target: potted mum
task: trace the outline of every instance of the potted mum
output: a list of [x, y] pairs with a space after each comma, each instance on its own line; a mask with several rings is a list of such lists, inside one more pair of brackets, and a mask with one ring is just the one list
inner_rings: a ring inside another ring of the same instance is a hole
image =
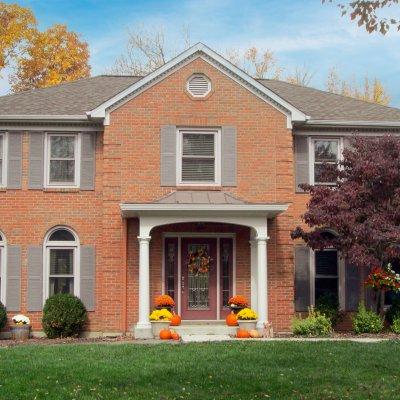
[[164, 308], [162, 309], [157, 309], [152, 312], [149, 317], [152, 327], [152, 331], [154, 338], [158, 338], [161, 330], [168, 329], [173, 315], [170, 311]]
[[13, 340], [22, 340], [20, 341], [28, 340], [30, 335], [30, 319], [27, 317], [23, 315], [15, 315], [12, 319], [12, 320], [14, 324], [11, 328], [11, 335]]
[[234, 295], [236, 296], [232, 296], [228, 301], [228, 305], [231, 310], [236, 314], [241, 310], [245, 308], [249, 305], [248, 301], [246, 297], [241, 295]]
[[164, 309], [168, 309], [166, 310], [170, 311], [175, 307], [175, 303], [172, 297], [164, 294], [164, 295], [157, 296], [155, 299], [155, 308], [159, 310]]
[[248, 331], [257, 329], [256, 328], [257, 320], [258, 316], [257, 316], [256, 312], [249, 308], [245, 308], [238, 312], [237, 317], [238, 319], [239, 329], [243, 329]]

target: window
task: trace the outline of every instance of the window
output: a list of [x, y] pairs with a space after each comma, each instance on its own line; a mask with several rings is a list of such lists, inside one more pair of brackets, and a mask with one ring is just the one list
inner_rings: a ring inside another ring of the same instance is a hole
[[5, 303], [5, 295], [6, 289], [5, 291], [6, 280], [5, 276], [6, 272], [6, 253], [5, 248], [6, 248], [4, 236], [0, 233], [0, 300], [4, 305]]
[[339, 160], [341, 153], [341, 143], [340, 139], [311, 139], [311, 160], [310, 164], [312, 170], [310, 175], [311, 177], [311, 184], [320, 185], [335, 185], [336, 182], [331, 182], [326, 179], [323, 175], [325, 167], [325, 164], [337, 164]]
[[317, 304], [319, 299], [323, 297], [328, 297], [337, 301], [339, 301], [339, 265], [338, 252], [333, 249], [326, 249], [328, 250], [316, 251], [314, 252], [315, 260], [315, 283], [314, 288], [315, 300], [315, 304]]
[[47, 277], [45, 293], [47, 297], [60, 293], [70, 293], [79, 296], [79, 283], [78, 274], [79, 270], [78, 261], [78, 256], [79, 244], [75, 235], [69, 230], [65, 228], [56, 228], [49, 234], [45, 244], [45, 262]]
[[197, 185], [201, 184], [214, 185], [220, 184], [220, 130], [181, 130], [178, 132], [179, 138], [178, 142], [180, 147], [178, 165], [178, 184], [191, 185]]
[[0, 187], [5, 187], [6, 185], [6, 143], [6, 134], [4, 133], [0, 133]]
[[59, 187], [70, 186], [78, 186], [78, 169], [79, 161], [78, 142], [79, 136], [75, 134], [48, 134], [46, 142], [46, 153], [47, 157], [46, 168], [46, 178], [47, 186]]

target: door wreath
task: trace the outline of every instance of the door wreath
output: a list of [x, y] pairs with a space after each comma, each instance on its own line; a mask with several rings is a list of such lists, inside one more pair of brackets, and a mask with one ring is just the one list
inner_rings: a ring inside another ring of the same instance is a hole
[[189, 251], [188, 260], [189, 258], [188, 265], [188, 269], [191, 273], [196, 275], [199, 274], [205, 274], [209, 272], [210, 268], [211, 257], [208, 254], [207, 250], [205, 246], [199, 246], [195, 251]]

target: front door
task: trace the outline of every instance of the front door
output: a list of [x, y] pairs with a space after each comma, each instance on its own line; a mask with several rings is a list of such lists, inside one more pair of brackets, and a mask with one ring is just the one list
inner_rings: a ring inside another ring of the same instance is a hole
[[181, 247], [182, 252], [181, 257], [181, 311], [182, 319], [189, 320], [213, 320], [217, 318], [217, 240], [212, 238], [182, 238]]

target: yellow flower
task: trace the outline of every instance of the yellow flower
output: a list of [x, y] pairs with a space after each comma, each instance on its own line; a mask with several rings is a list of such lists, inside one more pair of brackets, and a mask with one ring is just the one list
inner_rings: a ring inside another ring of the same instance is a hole
[[171, 320], [172, 316], [173, 316], [171, 312], [166, 309], [161, 309], [159, 310], [155, 310], [150, 314], [149, 319], [152, 321], [158, 321]]
[[256, 313], [256, 312], [249, 308], [244, 308], [237, 314], [237, 318], [240, 320], [256, 320], [258, 317]]

